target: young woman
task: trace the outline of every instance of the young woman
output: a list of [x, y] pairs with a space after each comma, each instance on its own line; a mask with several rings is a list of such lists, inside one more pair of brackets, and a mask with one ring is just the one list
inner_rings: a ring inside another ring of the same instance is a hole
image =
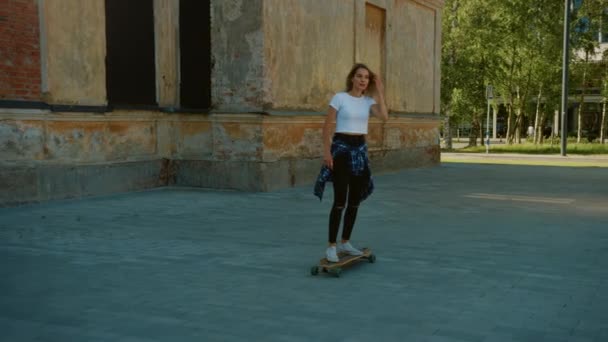
[[[370, 113], [384, 121], [388, 119], [387, 109], [384, 98], [384, 86], [380, 78], [376, 75], [364, 64], [354, 64], [346, 79], [346, 91], [335, 94], [330, 102], [323, 129], [324, 154], [323, 159], [324, 164], [315, 186], [315, 194], [321, 199], [326, 181], [332, 181], [334, 192], [334, 200], [329, 217], [329, 245], [326, 251], [326, 258], [333, 263], [339, 261], [337, 253], [342, 251], [352, 255], [362, 255], [361, 251], [354, 247], [349, 242], [355, 221], [359, 205], [373, 190], [373, 184], [368, 163], [367, 146], [365, 139], [368, 129], [368, 121]], [[343, 213], [344, 219], [341, 240], [337, 245], [337, 237]]]

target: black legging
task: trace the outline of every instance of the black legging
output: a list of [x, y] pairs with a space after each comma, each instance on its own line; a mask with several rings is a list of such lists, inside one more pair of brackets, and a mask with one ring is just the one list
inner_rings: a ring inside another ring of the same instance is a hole
[[[357, 214], [358, 208], [361, 201], [361, 195], [365, 181], [365, 176], [352, 176], [349, 166], [348, 155], [343, 154], [335, 157], [333, 163], [333, 178], [334, 200], [329, 219], [329, 243], [336, 243], [338, 233], [343, 210], [347, 202], [348, 204], [344, 217], [344, 224], [342, 234], [342, 240], [349, 240], [351, 235]], [[347, 200], [347, 192], [348, 194], [348, 203]]]

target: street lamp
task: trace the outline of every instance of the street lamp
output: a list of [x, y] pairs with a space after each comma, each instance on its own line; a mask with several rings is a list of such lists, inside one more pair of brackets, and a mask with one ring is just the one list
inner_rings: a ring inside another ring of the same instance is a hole
[[563, 56], [562, 79], [562, 112], [561, 119], [562, 117], [561, 138], [561, 155], [566, 157], [567, 137], [567, 120], [568, 98], [568, 77], [569, 55], [569, 35], [570, 13], [570, 8], [571, 0], [564, 0], [564, 25], [563, 48]]
[[490, 100], [493, 99], [493, 87], [489, 84], [486, 88], [487, 111], [486, 130], [486, 154], [490, 153], [489, 152], [490, 138], [490, 130], [489, 126], [490, 114]]

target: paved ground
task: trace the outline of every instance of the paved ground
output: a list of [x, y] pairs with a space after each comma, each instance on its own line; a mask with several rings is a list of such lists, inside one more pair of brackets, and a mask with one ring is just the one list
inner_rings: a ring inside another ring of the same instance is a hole
[[608, 155], [571, 155], [561, 156], [560, 154], [542, 155], [521, 154], [513, 153], [480, 153], [442, 152], [441, 157], [442, 161], [449, 162], [472, 163], [505, 164], [543, 165], [550, 166], [597, 167], [608, 167]]
[[323, 254], [330, 201], [318, 202], [307, 187], [257, 194], [186, 189], [166, 189], [113, 196], [0, 209], [0, 341], [498, 341], [608, 341], [608, 174], [605, 168], [580, 168], [484, 165], [449, 163], [439, 167], [410, 170], [376, 177], [377, 192], [362, 205], [353, 242], [373, 247], [378, 257], [376, 264], [361, 264], [346, 271], [341, 278], [309, 275], [309, 269]]

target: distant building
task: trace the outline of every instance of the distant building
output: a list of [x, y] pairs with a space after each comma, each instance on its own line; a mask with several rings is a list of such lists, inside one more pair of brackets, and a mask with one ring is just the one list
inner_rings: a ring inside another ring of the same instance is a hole
[[378, 172], [439, 163], [439, 112], [441, 21], [443, 0], [127, 0], [0, 0], [0, 189], [0, 205], [176, 185], [261, 191], [312, 183], [318, 171], [322, 155], [321, 129], [329, 98], [344, 87], [346, 74], [354, 62], [366, 62], [384, 77], [391, 119], [385, 123], [372, 119], [368, 138], [374, 171]]
[[[600, 19], [599, 28], [593, 34], [597, 39], [597, 46], [595, 50], [587, 56], [587, 52], [583, 50], [574, 51], [575, 58], [577, 63], [584, 61], [588, 58], [590, 62], [586, 76], [586, 80], [584, 88], [579, 85], [570, 88], [569, 97], [568, 123], [567, 128], [571, 135], [578, 131], [579, 121], [579, 108], [581, 104], [581, 96], [583, 96], [584, 102], [582, 109], [581, 126], [582, 136], [590, 140], [598, 138], [601, 124], [603, 96], [601, 94], [603, 85], [602, 82], [602, 76], [606, 67], [603, 55], [608, 49], [608, 8], [603, 13]], [[582, 6], [584, 0], [577, 0], [573, 2], [573, 6], [576, 10]], [[579, 27], [578, 30], [588, 30], [588, 27]]]

